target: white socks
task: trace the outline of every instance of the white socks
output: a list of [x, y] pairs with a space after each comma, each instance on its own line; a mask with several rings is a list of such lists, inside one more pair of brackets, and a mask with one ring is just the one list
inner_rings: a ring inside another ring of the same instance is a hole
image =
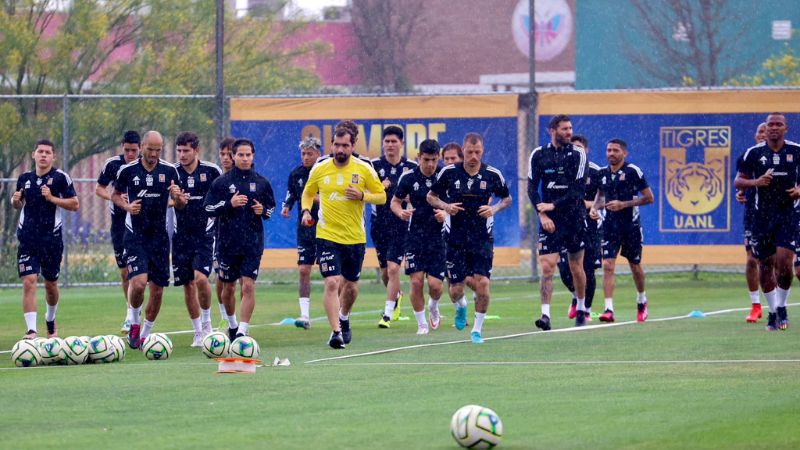
[[416, 318], [418, 325], [418, 327], [426, 327], [427, 325], [424, 308], [423, 310], [418, 312], [414, 310], [414, 314]]
[[231, 315], [227, 315], [227, 317], [229, 324], [229, 328], [234, 329], [238, 327], [239, 325], [237, 321], [235, 313]]
[[462, 296], [456, 303], [457, 305], [461, 307], [465, 307], [467, 306], [466, 297], [467, 296], [463, 295]]
[[132, 307], [128, 306], [127, 307], [126, 321], [133, 323], [134, 310]]
[[758, 290], [754, 291], [749, 292], [750, 299], [752, 304], [760, 304], [760, 295]]
[[219, 309], [221, 318], [225, 319], [228, 315], [225, 307], [224, 304], [220, 303], [219, 304]]
[[646, 293], [643, 291], [638, 293], [637, 294], [637, 304], [643, 304], [647, 303]]
[[776, 307], [786, 307], [786, 306], [790, 291], [790, 289], [785, 290], [779, 287], [776, 288], [777, 296], [777, 302]]
[[211, 321], [211, 315], [210, 308], [208, 309], [202, 309], [201, 307], [201, 313], [200, 318], [202, 323], [210, 323]]
[[480, 313], [476, 312], [475, 315], [475, 320], [472, 332], [476, 332], [480, 333], [482, 329], [482, 325], [486, 314], [484, 313]]
[[201, 320], [198, 316], [198, 318], [192, 319], [191, 320], [193, 328], [196, 333], [198, 333], [202, 331], [202, 327]]
[[777, 298], [777, 294], [776, 290], [772, 290], [772, 291], [764, 293], [764, 296], [767, 302], [769, 311], [770, 313], [774, 313], [776, 312]]
[[151, 322], [145, 319], [143, 325], [140, 336], [140, 339], [145, 339], [150, 333], [154, 325], [154, 322]]
[[247, 322], [239, 322], [238, 327], [237, 334], [241, 334], [247, 336], [248, 334], [249, 323]]
[[345, 321], [349, 320], [349, 313], [348, 315], [344, 315], [340, 308], [339, 313], [339, 319], [343, 321]]
[[393, 313], [396, 304], [396, 300], [386, 300], [384, 314], [384, 316], [389, 317], [391, 317]]
[[434, 299], [430, 297], [429, 296], [428, 302], [428, 306], [430, 310], [434, 310], [438, 309], [438, 307], [439, 299]]
[[32, 330], [35, 332], [37, 329], [37, 324], [36, 326], [37, 318], [37, 312], [33, 311], [35, 312], [24, 313], [24, 318], [26, 323], [27, 329], [28, 330]]
[[141, 320], [141, 311], [142, 307], [141, 306], [137, 308], [130, 308], [131, 312], [132, 312], [131, 323], [136, 325], [140, 324]]
[[58, 307], [57, 303], [56, 305], [52, 305], [46, 304], [46, 315], [45, 317], [46, 321], [50, 322], [55, 320], [56, 312]]
[[614, 311], [613, 304], [613, 298], [605, 298], [605, 310]]
[[300, 315], [302, 317], [309, 318], [310, 316], [309, 309], [310, 311], [310, 298], [306, 297], [301, 297], [300, 299], [299, 297]]
[[577, 298], [577, 310], [580, 311], [586, 311], [585, 302], [585, 298]]
[[542, 303], [541, 308], [542, 315], [550, 317], [550, 304], [543, 304]]

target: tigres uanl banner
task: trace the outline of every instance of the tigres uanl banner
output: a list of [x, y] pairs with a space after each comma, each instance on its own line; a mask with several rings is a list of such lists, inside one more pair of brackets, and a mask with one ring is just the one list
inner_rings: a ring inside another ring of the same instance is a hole
[[645, 249], [643, 264], [742, 264], [744, 260], [743, 239], [743, 206], [736, 202], [733, 181], [736, 175], [736, 159], [753, 145], [756, 127], [772, 112], [784, 112], [790, 129], [786, 139], [797, 141], [800, 137], [791, 130], [800, 129], [800, 91], [723, 91], [693, 92], [584, 93], [541, 94], [539, 113], [540, 143], [550, 141], [547, 126], [549, 119], [556, 114], [568, 114], [572, 119], [574, 133], [585, 135], [590, 141], [589, 159], [601, 166], [607, 165], [605, 149], [608, 139], [621, 138], [629, 144], [627, 161], [641, 168], [654, 194], [656, 203], [639, 208], [643, 229]]

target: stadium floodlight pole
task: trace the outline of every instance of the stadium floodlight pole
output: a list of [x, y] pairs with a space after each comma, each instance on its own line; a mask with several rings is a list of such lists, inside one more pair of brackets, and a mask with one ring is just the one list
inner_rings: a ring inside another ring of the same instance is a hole
[[[528, 113], [529, 121], [527, 125], [527, 150], [531, 151], [538, 146], [538, 127], [536, 115], [537, 105], [537, 95], [535, 83], [536, 78], [535, 75], [536, 66], [535, 61], [535, 34], [536, 30], [535, 15], [535, 0], [529, 0], [529, 72]], [[538, 226], [538, 215], [534, 213], [532, 216], [532, 235], [531, 252], [531, 265], [532, 281], [538, 281], [538, 267], [536, 239]], [[535, 213], [535, 205], [532, 206]]]
[[217, 143], [221, 142], [225, 134], [224, 111], [224, 104], [225, 100], [224, 93], [223, 65], [224, 41], [224, 16], [225, 4], [224, 0], [216, 0], [216, 40], [215, 44], [216, 50], [216, 69], [215, 114]]
[[[63, 171], [68, 173], [70, 169], [69, 136], [69, 97], [65, 94], [62, 99], [62, 108], [63, 112], [62, 123], [62, 143], [63, 161], [62, 165]], [[63, 286], [69, 286], [69, 246], [66, 242], [63, 247]], [[62, 234], [62, 240], [66, 240], [67, 236], [71, 235], [70, 232], [73, 212], [66, 214], [66, 225], [67, 232]]]

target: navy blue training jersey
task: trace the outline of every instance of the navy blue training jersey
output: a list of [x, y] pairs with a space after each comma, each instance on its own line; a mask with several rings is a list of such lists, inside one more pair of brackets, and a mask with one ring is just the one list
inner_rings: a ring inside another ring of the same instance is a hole
[[744, 154], [737, 170], [753, 179], [759, 178], [770, 170], [772, 174], [772, 179], [769, 185], [750, 189], [755, 191], [754, 198], [754, 208], [756, 216], [770, 215], [776, 212], [781, 212], [793, 209], [794, 201], [786, 191], [798, 184], [799, 178], [798, 174], [800, 163], [800, 145], [790, 141], [786, 141], [779, 151], [775, 152], [764, 142], [749, 148]]
[[394, 193], [394, 197], [402, 200], [408, 196], [412, 207], [414, 211], [408, 225], [409, 239], [423, 239], [427, 242], [434, 239], [441, 239], [443, 224], [437, 221], [434, 215], [434, 209], [426, 200], [427, 195], [436, 180], [438, 174], [441, 169], [437, 167], [436, 171], [429, 177], [424, 176], [418, 166], [412, 171], [404, 173], [398, 181], [397, 187]]
[[453, 216], [449, 216], [445, 223], [445, 229], [448, 233], [447, 240], [449, 244], [475, 243], [492, 242], [493, 216], [487, 219], [479, 216], [478, 211], [479, 207], [490, 203], [492, 196], [505, 198], [510, 195], [508, 187], [500, 171], [492, 166], [482, 163], [478, 173], [471, 177], [465, 170], [462, 162], [443, 167], [430, 190], [441, 199], [448, 199], [448, 203], [461, 203], [463, 210]]
[[160, 159], [152, 171], [147, 171], [140, 159], [120, 167], [115, 183], [115, 191], [127, 194], [129, 204], [140, 199], [142, 208], [138, 215], [126, 214], [126, 230], [138, 236], [150, 236], [167, 232], [166, 225], [166, 217], [169, 198], [169, 186], [174, 182], [177, 186], [180, 182], [177, 170], [172, 164]]
[[184, 193], [189, 194], [188, 202], [183, 209], [175, 208], [175, 212], [177, 221], [176, 226], [178, 233], [196, 236], [212, 233], [215, 220], [209, 216], [204, 207], [205, 196], [210, 189], [212, 184], [221, 174], [221, 169], [215, 164], [204, 161], [200, 161], [194, 172], [190, 174], [179, 164], [175, 165], [180, 179], [180, 186]]
[[53, 167], [49, 172], [39, 177], [35, 170], [24, 173], [17, 179], [16, 190], [24, 189], [23, 194], [24, 205], [20, 214], [17, 231], [19, 241], [32, 242], [48, 238], [61, 238], [61, 233], [63, 221], [63, 209], [48, 201], [41, 194], [42, 187], [47, 186], [54, 197], [63, 198], [71, 198], [76, 196], [72, 180], [67, 173]]
[[391, 183], [389, 187], [385, 188], [387, 199], [386, 203], [382, 205], [374, 205], [372, 213], [372, 226], [386, 227], [389, 231], [393, 229], [403, 229], [405, 224], [391, 212], [390, 203], [398, 184], [399, 179], [403, 173], [411, 171], [418, 167], [417, 163], [402, 157], [396, 165], [391, 165], [384, 156], [372, 160], [371, 164], [378, 175], [381, 182], [388, 179]]
[[[106, 187], [115, 182], [117, 173], [122, 166], [126, 164], [123, 154], [107, 159], [97, 179], [97, 184], [101, 186]], [[111, 231], [124, 232], [126, 212], [123, 208], [116, 206], [113, 202], [109, 202], [109, 208], [111, 216]]]
[[[585, 185], [584, 199], [585, 201], [594, 202], [600, 185], [601, 178], [599, 174], [601, 168], [596, 164], [590, 161], [586, 173], [587, 173]], [[599, 221], [592, 219], [587, 215], [586, 220], [589, 227], [596, 229], [599, 227]]]
[[531, 154], [529, 159], [528, 186], [527, 192], [533, 207], [539, 203], [554, 203], [555, 209], [547, 213], [552, 219], [567, 218], [578, 218], [582, 220], [585, 214], [585, 208], [583, 202], [585, 187], [585, 179], [588, 163], [585, 152], [582, 147], [567, 144], [562, 147], [555, 147], [552, 143], [536, 148]]
[[[599, 172], [600, 182], [599, 190], [603, 193], [606, 203], [613, 200], [626, 201], [634, 200], [642, 190], [649, 187], [641, 169], [635, 165], [624, 162], [618, 171], [613, 172], [609, 166], [602, 167]], [[603, 225], [604, 230], [628, 230], [632, 227], [640, 227], [640, 221], [638, 205], [613, 212], [606, 209]]]
[[[308, 179], [311, 168], [306, 168], [302, 164], [293, 169], [290, 173], [287, 184], [287, 191], [282, 206], [291, 210], [295, 203], [300, 204], [303, 190]], [[298, 240], [302, 240], [302, 238], [311, 239], [315, 238], [315, 233], [316, 227], [307, 227], [302, 225], [301, 221], [302, 219], [301, 208], [298, 206], [297, 231]], [[314, 202], [310, 212], [314, 221], [318, 221], [319, 202]]]
[[[269, 219], [276, 205], [272, 188], [268, 180], [253, 170], [244, 171], [235, 167], [229, 171], [215, 180], [205, 199], [204, 206], [209, 215], [217, 218], [220, 253], [226, 255], [247, 255], [262, 254], [264, 247], [264, 230], [262, 220]], [[241, 207], [234, 208], [231, 203], [231, 198], [237, 193], [248, 196], [248, 203]], [[259, 216], [254, 213], [252, 208], [257, 200], [263, 207], [263, 213]]]
[[[747, 221], [754, 213], [755, 205], [755, 197], [756, 189], [745, 189], [743, 192], [745, 198], [744, 209], [745, 207], [744, 214], [745, 224]], [[736, 162], [736, 166], [737, 172], [741, 172], [745, 153], [742, 153], [739, 157]], [[753, 174], [746, 173], [751, 179]]]

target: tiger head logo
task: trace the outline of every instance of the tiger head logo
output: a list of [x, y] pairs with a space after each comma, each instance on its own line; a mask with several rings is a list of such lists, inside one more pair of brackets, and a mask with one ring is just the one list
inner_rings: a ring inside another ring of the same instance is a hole
[[692, 162], [688, 163], [670, 158], [666, 163], [665, 191], [668, 201], [672, 208], [682, 213], [696, 215], [709, 213], [717, 208], [723, 201], [725, 194], [725, 185], [723, 177], [725, 176], [725, 161], [721, 159], [710, 159], [704, 163]]

